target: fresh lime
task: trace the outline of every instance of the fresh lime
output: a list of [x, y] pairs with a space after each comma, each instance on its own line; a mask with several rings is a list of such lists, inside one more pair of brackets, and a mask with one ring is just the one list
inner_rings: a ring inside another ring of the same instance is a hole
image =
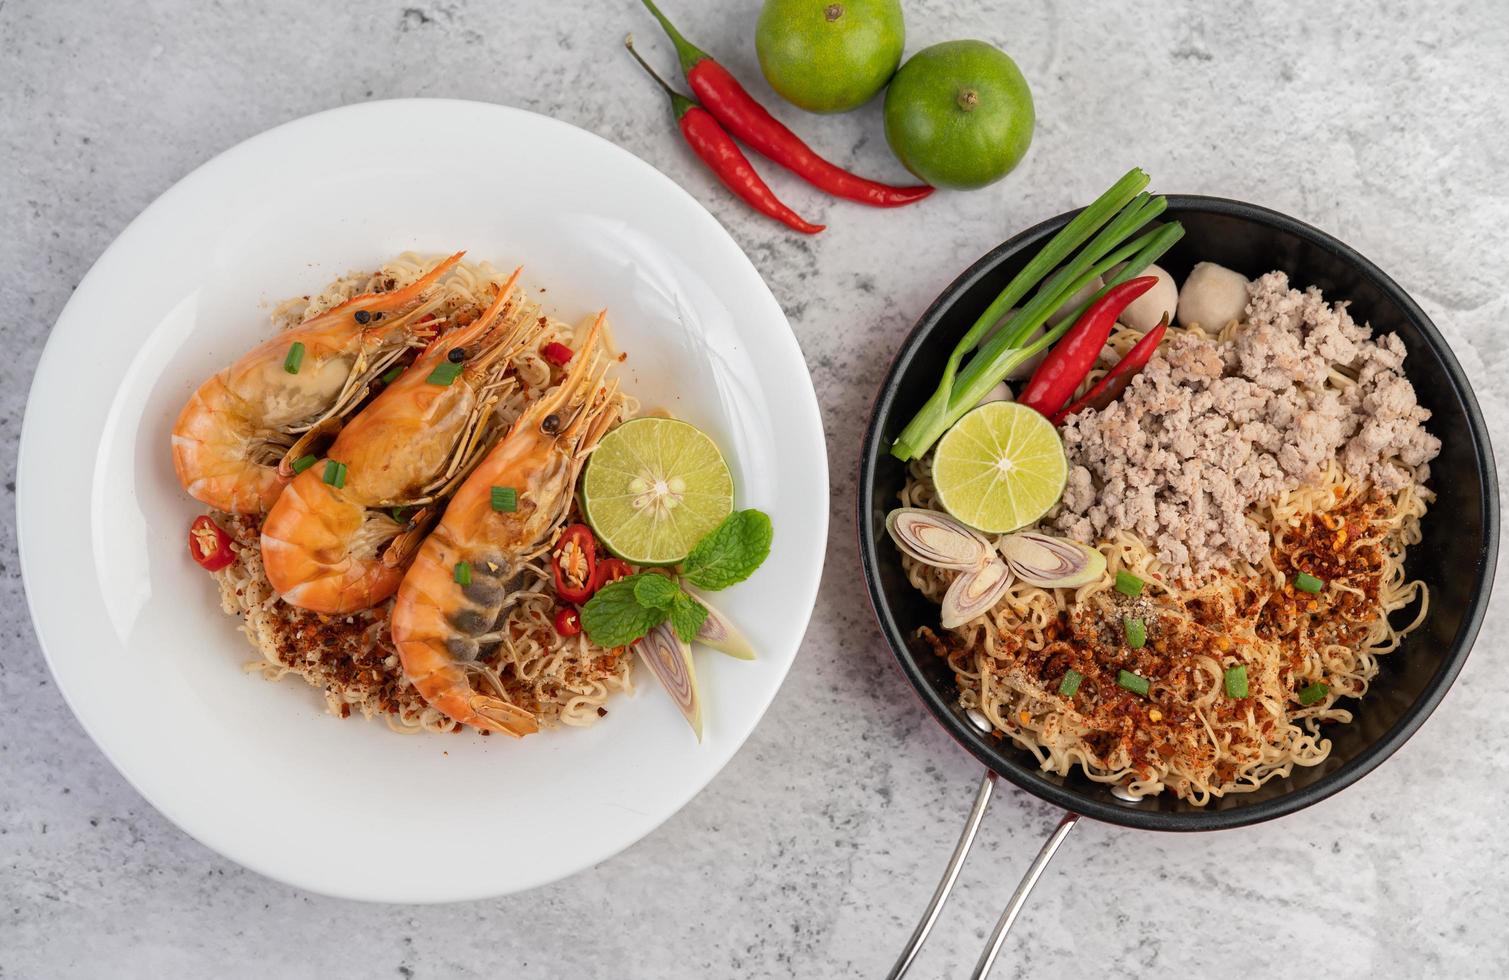
[[967, 413], [937, 442], [932, 473], [940, 504], [955, 518], [986, 533], [1004, 533], [1026, 526], [1041, 517], [1059, 500], [1066, 484], [1068, 465], [1061, 441], [1053, 424], [1037, 411], [1013, 402], [987, 403]]
[[730, 470], [714, 442], [694, 426], [672, 418], [644, 417], [623, 423], [606, 435], [590, 457], [581, 484], [582, 507], [588, 523], [611, 552], [630, 563], [642, 565], [662, 565], [680, 562], [704, 536], [717, 527], [732, 510], [733, 486]]
[[937, 44], [914, 54], [896, 74], [887, 91], [884, 108], [885, 136], [895, 155], [914, 175], [935, 186], [965, 189], [981, 187], [1002, 178], [1018, 164], [1031, 143], [1035, 121], [1032, 97], [1027, 83], [1014, 61], [996, 47], [981, 41], [965, 40]]
[[866, 103], [884, 87], [899, 65], [904, 45], [903, 16], [899, 0], [844, 0], [835, 3], [822, 0], [765, 0], [757, 25], [756, 48], [762, 71], [773, 88], [788, 101], [808, 111], [829, 113], [848, 111]]

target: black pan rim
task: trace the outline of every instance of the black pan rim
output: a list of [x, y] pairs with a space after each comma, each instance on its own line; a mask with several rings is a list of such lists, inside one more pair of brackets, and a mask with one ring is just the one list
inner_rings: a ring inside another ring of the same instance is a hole
[[881, 421], [892, 407], [898, 381], [923, 342], [960, 295], [1002, 261], [1065, 224], [1078, 209], [1042, 221], [987, 252], [938, 295], [908, 333], [886, 373], [874, 401], [861, 450], [856, 516], [862, 569], [871, 606], [898, 666], [930, 713], [954, 739], [983, 765], [1035, 797], [1086, 817], [1136, 829], [1182, 832], [1230, 829], [1275, 819], [1322, 801], [1363, 778], [1396, 752], [1422, 725], [1440, 703], [1461, 670], [1479, 632], [1493, 584], [1499, 541], [1498, 481], [1487, 426], [1468, 379], [1438, 328], [1403, 288], [1357, 250], [1313, 226], [1266, 207], [1223, 197], [1169, 194], [1168, 211], [1205, 211], [1271, 225], [1306, 239], [1346, 260], [1398, 303], [1439, 358], [1466, 413], [1481, 483], [1484, 536], [1480, 557], [1480, 580], [1458, 635], [1420, 698], [1393, 726], [1356, 757], [1307, 786], [1296, 788], [1272, 799], [1231, 810], [1166, 812], [1111, 805], [1050, 780], [1020, 758], [1021, 752], [1011, 743], [996, 743], [954, 714], [951, 703], [929, 684], [916, 663], [880, 589], [877, 543], [867, 518], [874, 508], [875, 467], [887, 449], [882, 443]]

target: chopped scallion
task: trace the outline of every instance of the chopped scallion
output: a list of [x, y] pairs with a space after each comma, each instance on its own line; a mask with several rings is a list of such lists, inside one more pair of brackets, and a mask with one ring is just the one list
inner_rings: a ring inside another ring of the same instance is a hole
[[464, 364], [445, 361], [437, 365], [426, 379], [429, 384], [448, 386], [452, 384], [464, 369]]
[[1058, 690], [1060, 695], [1066, 697], [1073, 697], [1077, 692], [1082, 681], [1083, 677], [1080, 673], [1072, 669], [1068, 669], [1065, 673]]
[[298, 375], [306, 349], [303, 342], [294, 342], [290, 347], [285, 359], [284, 368], [287, 373]]
[[517, 491], [511, 487], [492, 486], [491, 491], [491, 506], [494, 511], [503, 512], [513, 512], [517, 510]]
[[1307, 593], [1316, 594], [1320, 593], [1326, 584], [1319, 578], [1304, 572], [1300, 572], [1296, 576], [1293, 583], [1296, 588]]
[[1142, 618], [1132, 617], [1126, 617], [1124, 621], [1125, 638], [1128, 646], [1134, 649], [1140, 649], [1145, 646], [1147, 638], [1146, 624]]
[[314, 454], [307, 454], [291, 462], [291, 469], [295, 474], [299, 474], [311, 467], [319, 460]]
[[462, 561], [455, 564], [454, 571], [454, 578], [457, 583], [463, 586], [469, 586], [472, 582], [471, 566], [469, 562]]
[[1118, 686], [1142, 696], [1147, 696], [1150, 684], [1149, 680], [1126, 670], [1119, 670], [1117, 680]]
[[1115, 577], [1114, 589], [1119, 592], [1130, 597], [1137, 597], [1141, 595], [1145, 582], [1137, 576], [1124, 570], [1118, 570]]
[[1309, 706], [1322, 701], [1330, 692], [1327, 684], [1319, 682], [1315, 682], [1302, 689], [1297, 696], [1302, 705]]
[[1245, 665], [1239, 665], [1225, 669], [1224, 675], [1224, 685], [1227, 696], [1236, 699], [1246, 698], [1249, 692], [1247, 673]]
[[347, 470], [346, 464], [331, 460], [327, 460], [323, 474], [323, 482], [338, 489], [343, 488], [346, 480]]
[[380, 380], [385, 384], [391, 384], [401, 376], [405, 370], [405, 366], [401, 364], [397, 364], [390, 368], [381, 376]]
[[401, 524], [406, 524], [408, 519], [408, 508], [400, 506], [395, 506], [390, 509], [390, 515], [395, 522]]

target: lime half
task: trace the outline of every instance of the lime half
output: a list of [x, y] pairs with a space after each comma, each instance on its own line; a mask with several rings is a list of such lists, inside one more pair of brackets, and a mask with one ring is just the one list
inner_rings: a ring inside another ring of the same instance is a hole
[[1036, 521], [1060, 499], [1066, 483], [1068, 466], [1060, 438], [1051, 422], [1035, 410], [1013, 402], [993, 402], [968, 412], [940, 439], [935, 452], [932, 471], [939, 501], [950, 514], [967, 524], [987, 533], [1007, 533]]
[[730, 471], [717, 446], [707, 435], [688, 423], [673, 419], [649, 417], [627, 421], [606, 435], [589, 459], [581, 485], [582, 508], [589, 524], [611, 552], [625, 560], [638, 565], [664, 565], [680, 562], [701, 539], [720, 524], [732, 510], [733, 486]]

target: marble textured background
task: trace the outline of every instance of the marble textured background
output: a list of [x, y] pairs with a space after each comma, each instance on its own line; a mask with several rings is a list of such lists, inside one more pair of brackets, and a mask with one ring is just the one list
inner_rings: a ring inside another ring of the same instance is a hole
[[[911, 926], [952, 844], [979, 771], [923, 713], [888, 660], [859, 587], [852, 535], [856, 444], [886, 358], [914, 318], [957, 271], [1011, 232], [1091, 197], [1132, 163], [1152, 171], [1157, 189], [1238, 196], [1295, 214], [1354, 243], [1415, 294], [1452, 342], [1497, 432], [1508, 431], [1509, 205], [1501, 182], [1509, 164], [1509, 18], [1496, 0], [1442, 4], [1335, 2], [1101, 4], [907, 0], [909, 51], [952, 37], [985, 37], [1014, 54], [1034, 88], [1040, 123], [1030, 157], [1006, 182], [891, 214], [831, 201], [778, 172], [771, 182], [790, 204], [831, 230], [807, 241], [751, 214], [711, 181], [671, 131], [663, 102], [617, 45], [633, 29], [647, 55], [669, 70], [673, 54], [632, 0], [405, 0], [355, 3], [0, 0], [0, 436], [6, 500], [0, 527], [0, 978], [199, 976], [843, 977], [880, 975]], [[774, 289], [805, 351], [825, 413], [833, 479], [830, 563], [801, 657], [762, 727], [714, 785], [646, 841], [579, 877], [516, 898], [446, 907], [375, 907], [307, 895], [238, 868], [184, 836], [136, 795], [81, 732], [50, 682], [27, 618], [13, 537], [14, 449], [31, 372], [55, 317], [91, 263], [142, 207], [211, 155], [275, 124], [331, 106], [407, 95], [500, 101], [564, 119], [623, 145], [688, 187], [730, 230]], [[1173, 838], [1086, 824], [1071, 838], [1016, 928], [998, 977], [1276, 974], [1304, 963], [1338, 977], [1502, 976], [1509, 972], [1509, 845], [1504, 840], [1508, 595], [1500, 591], [1472, 660], [1437, 715], [1390, 763], [1350, 791], [1283, 821], [1240, 831]], [[998, 910], [1058, 814], [1009, 788], [986, 819], [981, 842], [914, 976], [950, 978], [968, 970]], [[668, 0], [682, 28], [768, 97], [753, 58], [754, 0]], [[838, 162], [897, 179], [874, 106], [834, 119], [776, 109]]]

